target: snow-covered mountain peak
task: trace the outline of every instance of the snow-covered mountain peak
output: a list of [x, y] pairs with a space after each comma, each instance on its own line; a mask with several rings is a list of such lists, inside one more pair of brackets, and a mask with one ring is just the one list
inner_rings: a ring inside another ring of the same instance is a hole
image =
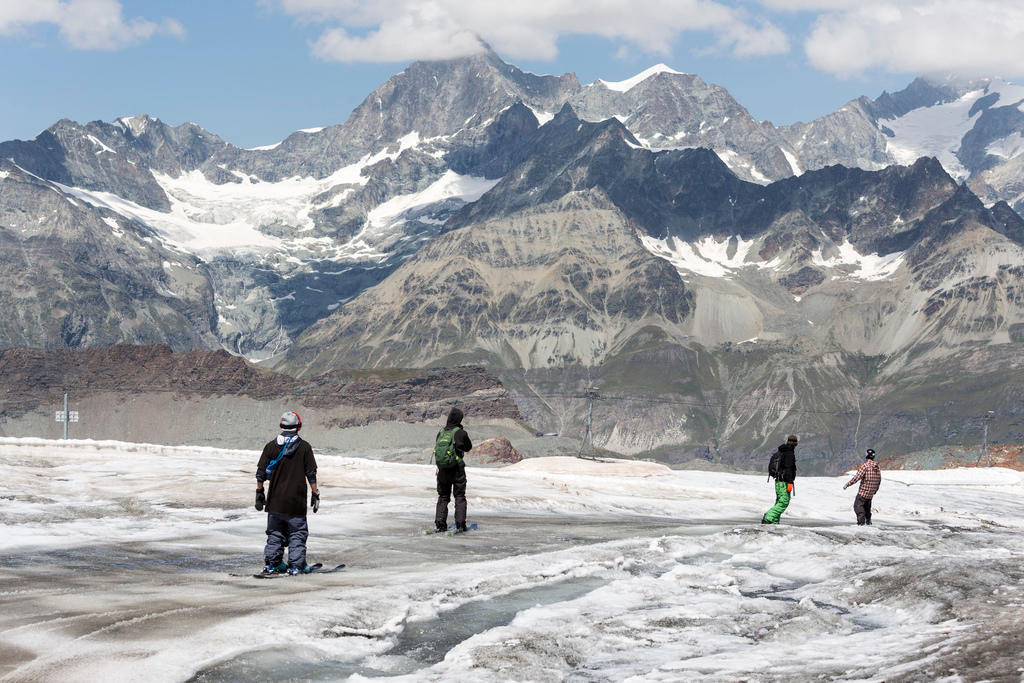
[[619, 92], [626, 92], [642, 82], [655, 75], [662, 73], [666, 73], [678, 75], [686, 75], [681, 72], [675, 70], [662, 63], [659, 63], [626, 80], [615, 82], [606, 81], [602, 79], [598, 79], [594, 85], [599, 84], [603, 85], [607, 89]]

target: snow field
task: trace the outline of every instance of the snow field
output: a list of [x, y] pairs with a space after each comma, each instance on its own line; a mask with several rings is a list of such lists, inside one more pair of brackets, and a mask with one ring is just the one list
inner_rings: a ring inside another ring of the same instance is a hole
[[853, 526], [853, 489], [841, 490], [846, 478], [798, 478], [795, 497], [780, 526], [764, 527], [756, 522], [773, 501], [772, 487], [762, 476], [671, 470], [655, 463], [538, 458], [500, 469], [469, 469], [469, 515], [481, 528], [462, 537], [425, 536], [435, 499], [432, 466], [318, 455], [323, 507], [310, 521], [309, 561], [349, 564], [341, 574], [262, 581], [228, 576], [260, 568], [265, 516], [252, 508], [256, 451], [164, 447], [108, 442], [0, 439], [0, 514], [9, 553], [0, 571], [0, 677], [4, 680], [226, 680], [358, 680], [385, 675], [395, 680], [787, 680], [816, 677], [850, 680], [977, 679], [969, 673], [987, 665], [991, 677], [1015, 674], [1009, 659], [977, 654], [988, 646], [1013, 656], [1014, 621], [1024, 617], [1021, 472], [992, 469], [887, 473], [875, 504], [875, 528]]

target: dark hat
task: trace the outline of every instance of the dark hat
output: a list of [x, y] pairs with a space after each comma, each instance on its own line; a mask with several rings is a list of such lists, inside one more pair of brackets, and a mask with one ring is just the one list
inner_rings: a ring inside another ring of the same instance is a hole
[[874, 459], [875, 457], [875, 452], [874, 450], [870, 448], [866, 450], [866, 459]]
[[798, 443], [798, 438], [795, 434], [790, 434], [787, 439], [788, 444], [789, 443]]

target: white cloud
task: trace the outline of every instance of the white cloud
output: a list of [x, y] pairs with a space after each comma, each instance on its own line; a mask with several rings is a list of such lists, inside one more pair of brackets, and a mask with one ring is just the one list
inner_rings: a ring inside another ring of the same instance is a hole
[[634, 0], [628, 4], [619, 0], [547, 0], [543, 2], [511, 2], [503, 0], [279, 0], [284, 11], [308, 21], [331, 24], [313, 45], [313, 52], [321, 59], [347, 61], [401, 61], [458, 57], [482, 50], [477, 35], [504, 55], [514, 58], [551, 59], [557, 57], [559, 38], [570, 35], [594, 35], [624, 42], [630, 50], [669, 55], [674, 42], [687, 31], [709, 34], [721, 50], [739, 56], [786, 53], [790, 45], [784, 33], [771, 23], [751, 18], [747, 12], [716, 0]]
[[978, 75], [1012, 77], [1024, 76], [1024, 4], [1011, 0], [760, 0], [768, 9], [786, 11], [813, 11], [819, 14], [805, 43], [806, 54], [814, 67], [836, 75], [855, 75], [874, 68], [903, 73]]
[[36, 24], [55, 24], [61, 38], [71, 46], [78, 49], [111, 50], [137, 43], [158, 34], [184, 37], [185, 30], [177, 20], [166, 18], [156, 22], [139, 17], [125, 21], [121, 3], [116, 0], [1, 0], [0, 5], [0, 35], [15, 35]]

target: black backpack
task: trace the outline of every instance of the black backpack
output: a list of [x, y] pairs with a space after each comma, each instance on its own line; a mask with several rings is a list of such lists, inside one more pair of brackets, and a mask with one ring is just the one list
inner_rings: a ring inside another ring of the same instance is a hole
[[769, 480], [773, 478], [777, 480], [782, 474], [780, 469], [781, 467], [782, 453], [781, 449], [777, 449], [770, 458], [768, 466], [768, 478]]

